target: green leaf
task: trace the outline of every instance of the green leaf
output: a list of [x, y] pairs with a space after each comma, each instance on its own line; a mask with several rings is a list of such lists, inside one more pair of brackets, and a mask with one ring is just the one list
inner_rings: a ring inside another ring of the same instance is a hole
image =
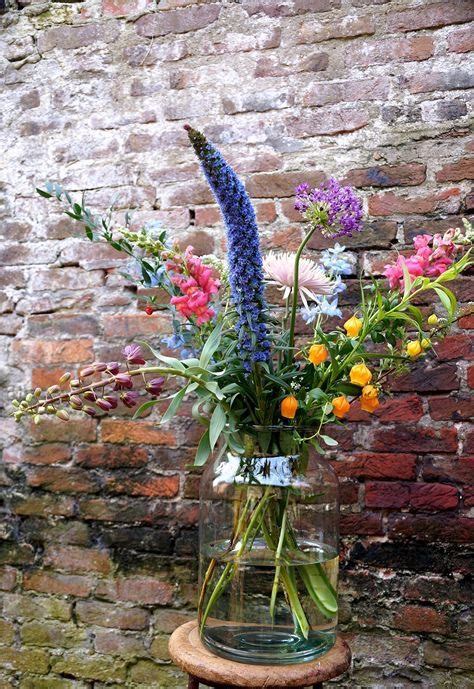
[[201, 437], [196, 453], [194, 462], [195, 466], [200, 466], [204, 465], [209, 456], [211, 452], [209, 437], [209, 430], [208, 428]]
[[160, 423], [165, 423], [171, 419], [176, 413], [183, 399], [188, 391], [188, 387], [185, 387], [175, 394], [175, 395], [167, 409], [161, 418]]
[[220, 435], [225, 427], [227, 419], [226, 414], [221, 405], [218, 404], [215, 408], [210, 420], [209, 433], [209, 442], [212, 451]]
[[221, 337], [222, 329], [222, 324], [220, 323], [215, 327], [210, 335], [207, 340], [202, 350], [199, 362], [199, 365], [203, 368], [207, 367], [214, 353], [217, 349], [219, 345]]
[[446, 310], [450, 317], [454, 316], [456, 312], [457, 304], [456, 298], [453, 293], [449, 289], [444, 286], [433, 286], [433, 290], [435, 291], [439, 298], [443, 306]]
[[327, 446], [333, 447], [338, 446], [338, 442], [334, 439], [326, 435], [321, 434], [319, 437], [322, 441], [324, 441]]
[[407, 267], [404, 257], [401, 257], [401, 261], [400, 261], [402, 268], [404, 280], [404, 289], [403, 298], [407, 297], [411, 289], [412, 285], [412, 279]]
[[156, 400], [149, 400], [143, 403], [135, 412], [132, 418], [134, 420], [138, 418], [142, 415], [143, 412], [157, 404], [159, 400], [155, 399]]
[[48, 192], [43, 190], [39, 188], [36, 188], [36, 192], [41, 196], [48, 199], [52, 197], [52, 194], [48, 193]]
[[341, 382], [336, 385], [335, 388], [337, 391], [350, 396], [358, 396], [361, 391], [361, 387], [351, 383], [347, 382]]
[[316, 400], [322, 398], [327, 399], [327, 395], [324, 391], [319, 388], [315, 388], [311, 390], [310, 390], [308, 394], [308, 399], [312, 399]]

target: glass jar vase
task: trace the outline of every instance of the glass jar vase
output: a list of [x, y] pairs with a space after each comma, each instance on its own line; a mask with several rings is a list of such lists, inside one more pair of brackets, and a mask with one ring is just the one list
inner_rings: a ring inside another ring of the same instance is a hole
[[298, 436], [298, 443], [292, 430], [270, 428], [245, 437], [244, 454], [236, 454], [222, 447], [218, 449], [201, 479], [200, 501], [200, 589], [198, 620], [202, 642], [218, 655], [240, 662], [262, 664], [285, 664], [309, 661], [329, 650], [335, 642], [337, 618], [338, 538], [339, 507], [337, 478], [329, 463]]

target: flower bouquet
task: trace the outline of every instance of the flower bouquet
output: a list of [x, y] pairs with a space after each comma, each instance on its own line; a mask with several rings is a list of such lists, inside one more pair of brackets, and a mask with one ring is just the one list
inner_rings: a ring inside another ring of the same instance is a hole
[[[456, 298], [447, 285], [472, 263], [470, 256], [471, 226], [437, 235], [417, 235], [413, 253], [385, 267], [385, 280], [360, 280], [360, 301], [350, 317], [342, 323], [338, 296], [347, 288], [343, 279], [354, 271], [349, 257], [339, 243], [321, 253], [318, 262], [302, 254], [315, 232], [336, 239], [362, 231], [362, 203], [353, 190], [332, 179], [313, 189], [302, 183], [296, 190], [295, 206], [307, 223], [306, 235], [295, 254], [271, 252], [262, 259], [254, 210], [242, 183], [214, 146], [201, 133], [187, 126], [188, 136], [223, 215], [227, 232], [227, 261], [213, 255], [198, 257], [190, 246], [183, 250], [164, 231], [146, 227], [134, 232], [128, 216], [123, 227], [114, 226], [111, 217], [99, 218], [55, 183], [37, 192], [60, 203], [68, 215], [82, 224], [89, 240], [103, 240], [132, 259], [140, 273], [128, 277], [151, 292], [145, 307], [151, 319], [157, 310], [169, 309], [173, 333], [163, 341], [167, 351], [144, 343], [129, 344], [123, 351], [123, 361], [97, 361], [72, 374], [67, 372], [47, 390], [38, 388], [13, 403], [16, 420], [31, 416], [35, 424], [51, 414], [66, 422], [75, 411], [95, 417], [113, 412], [120, 404], [136, 409], [135, 419], [159, 404], [161, 424], [173, 418], [186, 398], [193, 398], [192, 416], [203, 427], [194, 462], [199, 467], [212, 457], [202, 483], [201, 584], [198, 611], [200, 632], [205, 643], [221, 655], [249, 662], [277, 663], [306, 661], [327, 650], [334, 642], [337, 617], [337, 481], [324, 456], [338, 444], [330, 433], [357, 404], [365, 412], [375, 412], [390, 380], [431, 349], [433, 342], [446, 334], [456, 317]], [[426, 292], [441, 304], [426, 314], [417, 305]], [[268, 309], [266, 290], [280, 289], [281, 304]], [[298, 338], [297, 322], [310, 335]], [[145, 347], [157, 362], [145, 361]]]

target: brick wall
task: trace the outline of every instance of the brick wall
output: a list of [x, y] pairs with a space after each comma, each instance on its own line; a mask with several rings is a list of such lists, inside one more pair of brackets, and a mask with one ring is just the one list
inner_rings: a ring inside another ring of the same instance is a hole
[[[120, 277], [121, 258], [106, 247], [91, 247], [77, 228], [32, 191], [47, 178], [60, 179], [68, 189], [86, 190], [90, 205], [102, 210], [115, 198], [119, 217], [125, 207], [134, 209], [136, 223], [155, 219], [201, 251], [221, 250], [224, 242], [219, 216], [199, 172], [182, 127], [186, 121], [206, 131], [243, 175], [256, 204], [265, 246], [296, 247], [303, 231], [292, 206], [293, 186], [304, 179], [318, 183], [323, 170], [358, 186], [370, 215], [366, 234], [349, 241], [357, 272], [376, 271], [419, 231], [433, 232], [457, 225], [472, 205], [473, 143], [468, 134], [472, 1], [252, 0], [232, 1], [162, 0], [157, 8], [150, 0], [92, 0], [67, 3], [25, 0], [2, 15], [0, 72], [2, 79], [0, 186], [0, 375], [3, 403], [29, 385], [46, 385], [73, 364], [114, 356], [133, 337], [157, 338], [166, 325], [160, 316], [146, 317], [133, 289]], [[0, 478], [4, 493], [0, 561], [3, 614], [0, 624], [0, 688], [33, 689], [183, 687], [183, 679], [167, 662], [167, 634], [194, 613], [198, 477], [185, 470], [197, 435], [184, 414], [171, 426], [158, 430], [151, 419], [133, 423], [122, 418], [48, 423], [33, 428], [2, 419], [3, 465]], [[437, 359], [395, 382], [396, 396], [383, 404], [373, 419], [355, 412], [347, 430], [339, 432], [341, 452], [333, 459], [342, 487], [343, 568], [340, 620], [356, 654], [353, 674], [335, 684], [342, 687], [469, 687], [470, 680], [467, 543], [471, 534], [473, 432], [469, 428], [474, 367], [469, 366], [472, 283], [464, 277], [456, 284], [464, 313], [455, 330], [437, 349]], [[355, 271], [345, 298], [348, 312], [357, 287]], [[315, 257], [322, 244], [312, 243]]]

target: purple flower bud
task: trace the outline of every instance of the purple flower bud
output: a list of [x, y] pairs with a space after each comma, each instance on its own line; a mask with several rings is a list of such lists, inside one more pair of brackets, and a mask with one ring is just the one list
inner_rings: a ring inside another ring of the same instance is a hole
[[119, 372], [120, 368], [120, 364], [118, 362], [112, 361], [113, 362], [108, 362], [107, 365], [106, 370], [113, 375], [115, 375]]
[[130, 408], [134, 407], [137, 403], [140, 394], [136, 391], [128, 391], [120, 394], [120, 398], [124, 405]]
[[107, 401], [110, 404], [111, 408], [112, 409], [113, 409], [117, 408], [118, 404], [118, 401], [116, 397], [111, 395], [105, 395], [103, 399]]
[[84, 400], [85, 399], [89, 401], [96, 401], [97, 397], [97, 396], [93, 391], [89, 390], [88, 390], [83, 393]]
[[130, 389], [133, 387], [133, 383], [132, 379], [130, 375], [125, 373], [120, 373], [115, 376], [115, 390], [126, 389]]
[[83, 411], [88, 415], [92, 417], [96, 417], [97, 416], [97, 412], [95, 409], [87, 405], [83, 407]]
[[82, 378], [90, 376], [94, 374], [95, 373], [95, 369], [94, 366], [90, 366], [86, 367], [79, 372], [79, 376]]
[[140, 345], [132, 344], [127, 346], [123, 349], [123, 353], [129, 363], [134, 364], [141, 365], [145, 364], [145, 360], [142, 353]]
[[145, 388], [151, 395], [156, 396], [160, 394], [162, 390], [165, 380], [162, 376], [148, 381]]
[[106, 370], [107, 368], [107, 364], [104, 362], [95, 362], [94, 365], [96, 372], [102, 372]]
[[112, 409], [112, 405], [106, 400], [102, 398], [98, 398], [95, 403], [102, 410], [106, 412], [110, 411]]
[[83, 403], [80, 397], [76, 395], [71, 395], [69, 399], [70, 403], [76, 406], [74, 407], [76, 408], [82, 408], [83, 404]]

